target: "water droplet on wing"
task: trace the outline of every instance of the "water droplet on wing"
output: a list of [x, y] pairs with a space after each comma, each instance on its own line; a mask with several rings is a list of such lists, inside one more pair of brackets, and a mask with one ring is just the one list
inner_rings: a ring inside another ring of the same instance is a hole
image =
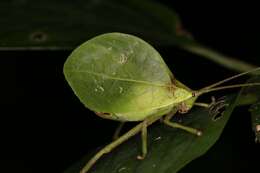
[[120, 92], [119, 90], [120, 94], [123, 92], [123, 89], [124, 88], [120, 87], [119, 88]]

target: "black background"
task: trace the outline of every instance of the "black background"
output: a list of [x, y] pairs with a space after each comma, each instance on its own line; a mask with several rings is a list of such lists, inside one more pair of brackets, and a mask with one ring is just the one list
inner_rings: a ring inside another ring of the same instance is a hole
[[[69, 51], [30, 51], [10, 52], [0, 52], [0, 75], [1, 79], [0, 92], [0, 147], [0, 172], [6, 173], [21, 172], [29, 173], [34, 172], [61, 172], [82, 157], [86, 153], [101, 145], [109, 142], [117, 123], [115, 122], [101, 119], [85, 108], [73, 94], [66, 82], [62, 73], [63, 64], [70, 53]], [[209, 46], [223, 53], [230, 55], [259, 66], [259, 40], [260, 36], [259, 29], [259, 12], [256, 4], [232, 3], [221, 2], [193, 3], [182, 1], [175, 2], [163, 0], [162, 3], [176, 10], [182, 20], [184, 27], [193, 34], [195, 38], [205, 45]], [[254, 137], [251, 131], [250, 118], [246, 107], [235, 110], [235, 116], [232, 116], [223, 134], [218, 142], [207, 154], [188, 165], [180, 172], [252, 172], [257, 166], [258, 160], [254, 157], [260, 155], [260, 145], [254, 144]], [[206, 60], [172, 47], [157, 47], [174, 74], [183, 82], [192, 88], [196, 89], [229, 76], [235, 73]]]

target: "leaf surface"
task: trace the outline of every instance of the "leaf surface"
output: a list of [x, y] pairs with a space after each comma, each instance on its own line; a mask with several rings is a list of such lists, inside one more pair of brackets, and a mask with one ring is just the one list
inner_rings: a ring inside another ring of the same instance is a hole
[[9, 0], [4, 0], [0, 2], [1, 9], [0, 16], [0, 48], [3, 50], [22, 50], [26, 49], [41, 50], [71, 49], [85, 41], [97, 35], [109, 32], [121, 32], [134, 34], [147, 40], [155, 45], [167, 45], [177, 43], [182, 40], [188, 39], [180, 33], [180, 24], [179, 19], [175, 12], [169, 9], [158, 2], [145, 0], [140, 1], [136, 0], [76, 0], [72, 2], [68, 0], [57, 1], [47, 0], [14, 0], [10, 2]]

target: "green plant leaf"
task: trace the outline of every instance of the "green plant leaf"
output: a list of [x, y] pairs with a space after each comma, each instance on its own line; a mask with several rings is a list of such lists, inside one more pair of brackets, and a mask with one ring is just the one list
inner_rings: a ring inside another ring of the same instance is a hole
[[114, 32], [120, 32], [132, 34], [142, 38], [156, 46], [177, 46], [190, 52], [197, 54], [225, 67], [241, 72], [249, 70], [256, 66], [222, 55], [217, 52], [199, 44], [191, 38], [191, 34], [186, 31], [182, 28], [180, 20], [177, 14], [171, 9], [158, 2], [149, 0], [76, 0], [72, 3], [68, 0], [59, 1], [43, 0], [14, 0], [11, 2], [7, 0], [2, 0], [0, 3], [1, 8], [0, 23], [0, 50], [71, 50], [86, 40], [103, 33]]
[[72, 3], [68, 0], [59, 1], [45, 0], [40, 0], [36, 1], [30, 0], [14, 0], [11, 2], [7, 0], [0, 1], [1, 10], [0, 23], [0, 46], [1, 50], [32, 49], [48, 50], [55, 49], [71, 49], [85, 41], [97, 35], [109, 32], [119, 32], [130, 33], [141, 37], [155, 45], [167, 45], [190, 39], [184, 35], [180, 27], [180, 22], [178, 17], [174, 11], [169, 9], [158, 2], [147, 0], [95, 0], [76, 0]]
[[[136, 157], [141, 151], [141, 143], [140, 136], [138, 135], [134, 137], [98, 161], [96, 165], [91, 169], [90, 173], [159, 173], [174, 173], [196, 158], [204, 154], [217, 140], [221, 134], [236, 104], [236, 100], [234, 96], [226, 98], [229, 105], [223, 113], [220, 119], [214, 121], [212, 116], [209, 113], [208, 109], [202, 108], [195, 108], [189, 113], [175, 119], [175, 121], [180, 121], [185, 125], [201, 129], [204, 134], [200, 137], [195, 136], [181, 130], [171, 128], [159, 123], [153, 125], [148, 130], [149, 137], [148, 142], [148, 156], [142, 161], [136, 159]], [[68, 169], [65, 173], [74, 173], [78, 172], [90, 157], [88, 156], [82, 160], [82, 161]]]

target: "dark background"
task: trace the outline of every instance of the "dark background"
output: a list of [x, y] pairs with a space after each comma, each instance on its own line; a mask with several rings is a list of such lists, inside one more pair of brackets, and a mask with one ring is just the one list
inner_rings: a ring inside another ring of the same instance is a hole
[[[3, 51], [0, 54], [0, 75], [1, 79], [0, 88], [0, 160], [0, 172], [6, 173], [23, 172], [30, 173], [61, 172], [94, 148], [109, 142], [117, 123], [112, 121], [100, 119], [82, 105], [73, 93], [67, 84], [62, 73], [63, 64], [71, 51], [21, 51], [17, 52]], [[180, 17], [185, 28], [192, 33], [194, 37], [202, 43], [228, 55], [233, 56], [256, 65], [260, 66], [259, 55], [259, 11], [255, 4], [243, 3], [228, 4], [223, 2], [193, 3], [181, 1], [175, 2], [163, 0], [162, 3], [176, 10]], [[237, 110], [230, 120], [221, 138], [207, 154], [188, 165], [180, 172], [253, 172], [258, 163], [254, 156], [259, 156], [260, 152], [259, 145], [255, 144], [250, 122], [250, 117], [245, 106]], [[178, 78], [192, 88], [196, 89], [229, 76], [236, 73], [196, 56], [173, 47], [157, 47], [167, 63]]]

